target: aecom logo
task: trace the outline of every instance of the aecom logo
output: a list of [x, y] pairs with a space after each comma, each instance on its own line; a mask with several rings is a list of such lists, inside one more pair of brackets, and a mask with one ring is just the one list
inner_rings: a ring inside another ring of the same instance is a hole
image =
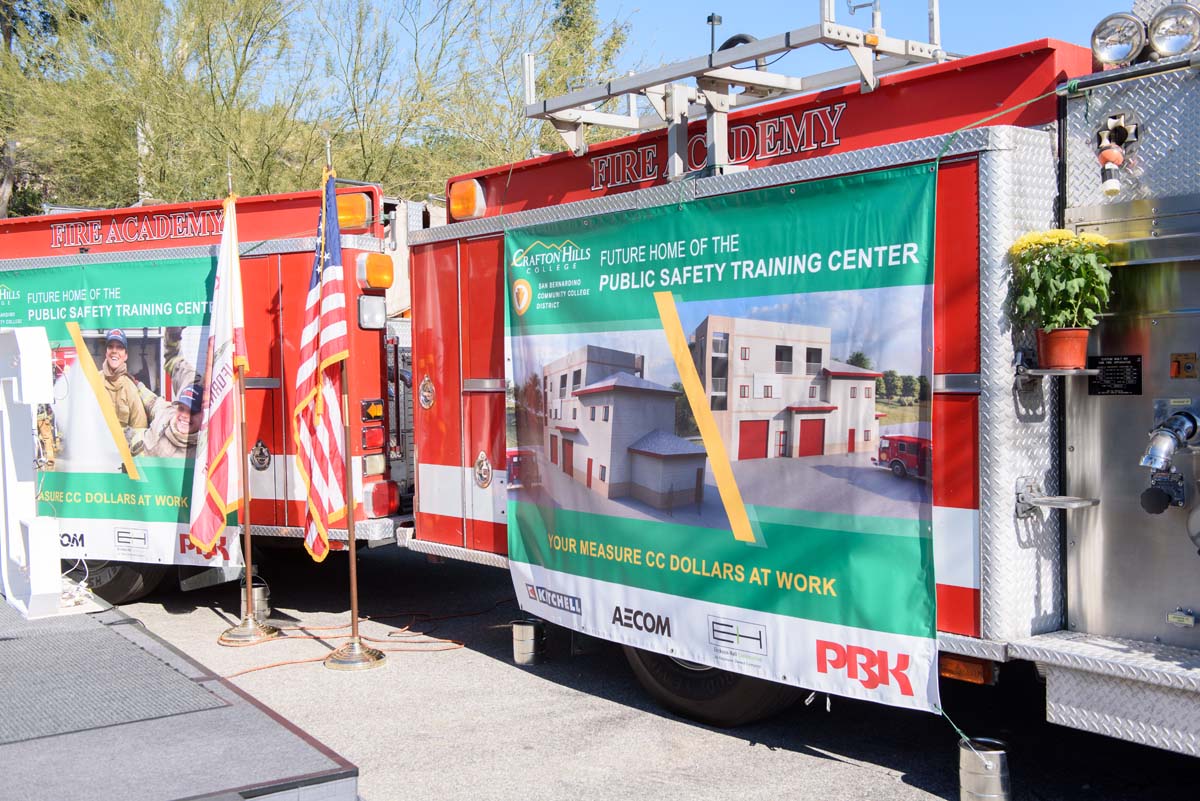
[[649, 611], [635, 610], [631, 608], [618, 606], [614, 608], [611, 622], [616, 625], [666, 637], [671, 637], [671, 621], [669, 616], [658, 615]]

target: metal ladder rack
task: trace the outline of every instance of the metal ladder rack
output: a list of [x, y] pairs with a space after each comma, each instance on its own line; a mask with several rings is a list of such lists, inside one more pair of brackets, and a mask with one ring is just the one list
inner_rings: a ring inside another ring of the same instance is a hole
[[[668, 180], [680, 180], [687, 172], [688, 120], [707, 117], [708, 164], [713, 175], [738, 170], [728, 162], [728, 112], [733, 108], [859, 81], [864, 93], [876, 89], [881, 75], [921, 64], [942, 62], [952, 58], [941, 48], [939, 0], [928, 0], [929, 42], [888, 37], [883, 27], [879, 1], [856, 4], [846, 0], [851, 12], [870, 5], [873, 9], [873, 25], [868, 31], [836, 22], [834, 0], [818, 0], [820, 23], [716, 51], [710, 54], [620, 78], [548, 99], [536, 99], [534, 56], [529, 52], [524, 55], [525, 116], [551, 122], [575, 156], [587, 154], [586, 127], [597, 126], [634, 132], [668, 127]], [[816, 44], [844, 50], [855, 63], [800, 78], [762, 70], [763, 58]], [[629, 103], [624, 114], [596, 110], [600, 103], [625, 96]], [[639, 115], [636, 98], [643, 97], [655, 113]], [[735, 65], [756, 61], [756, 69], [741, 69]], [[678, 82], [695, 78], [695, 88]]]

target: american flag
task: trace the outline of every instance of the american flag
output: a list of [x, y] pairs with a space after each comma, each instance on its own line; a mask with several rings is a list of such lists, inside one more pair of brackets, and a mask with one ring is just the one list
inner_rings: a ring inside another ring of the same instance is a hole
[[348, 357], [348, 341], [342, 258], [336, 205], [334, 171], [327, 169], [324, 175], [324, 192], [317, 232], [318, 240], [306, 304], [296, 384], [298, 401], [293, 414], [294, 435], [297, 448], [297, 466], [306, 491], [305, 547], [315, 561], [322, 561], [329, 552], [329, 526], [346, 515], [345, 461], [340, 403], [342, 375], [339, 363]]

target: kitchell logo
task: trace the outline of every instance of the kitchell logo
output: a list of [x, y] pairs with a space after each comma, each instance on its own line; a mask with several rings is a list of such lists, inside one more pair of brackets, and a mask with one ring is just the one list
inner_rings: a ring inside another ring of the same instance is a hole
[[582, 603], [579, 597], [568, 595], [551, 590], [544, 587], [527, 584], [527, 590], [529, 598], [556, 609], [577, 615], [582, 615]]

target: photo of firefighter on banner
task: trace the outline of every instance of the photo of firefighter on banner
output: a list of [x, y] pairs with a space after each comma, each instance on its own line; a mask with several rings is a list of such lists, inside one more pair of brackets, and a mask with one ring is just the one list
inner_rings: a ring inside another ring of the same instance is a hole
[[562, 626], [690, 662], [819, 691], [931, 711], [938, 706], [930, 473], [935, 167], [920, 165], [506, 231], [510, 483], [508, 507], [509, 565], [522, 609]]
[[[231, 334], [222, 339], [214, 355], [211, 337], [215, 303], [224, 306], [227, 292], [213, 290], [220, 269], [216, 255], [74, 264], [10, 273], [5, 282], [27, 302], [25, 319], [11, 323], [45, 327], [51, 347], [55, 399], [39, 408], [37, 437], [38, 513], [58, 519], [63, 559], [117, 560], [154, 565], [240, 565], [242, 553], [235, 534], [226, 529], [239, 499], [236, 471], [228, 469], [234, 420], [228, 394], [232, 387]], [[224, 234], [221, 252], [232, 251], [236, 268], [236, 227]], [[204, 532], [199, 539], [190, 535], [195, 512]], [[219, 413], [214, 435], [205, 424], [208, 412]], [[215, 319], [222, 326], [229, 322], [223, 310]], [[229, 286], [241, 284], [235, 269]], [[215, 436], [217, 448], [210, 454], [207, 446]], [[210, 462], [218, 469], [209, 477]]]

